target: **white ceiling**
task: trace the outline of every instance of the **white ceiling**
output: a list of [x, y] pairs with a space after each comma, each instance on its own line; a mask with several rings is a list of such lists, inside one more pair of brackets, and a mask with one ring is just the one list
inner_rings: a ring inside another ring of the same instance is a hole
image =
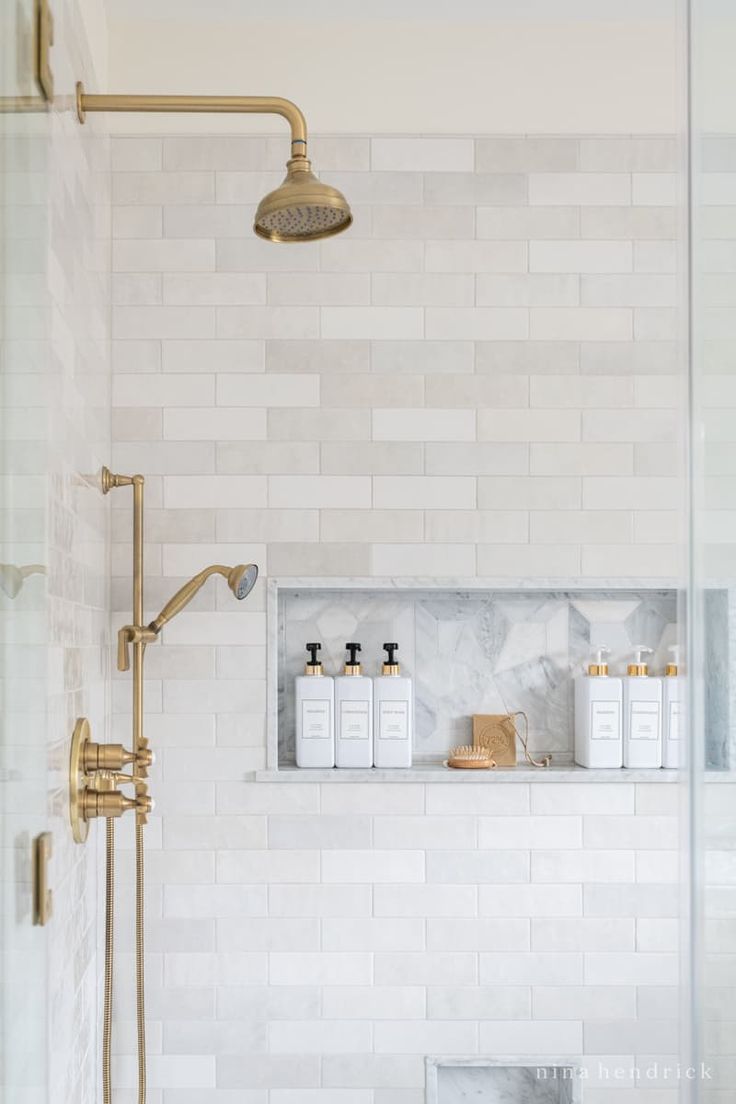
[[[126, 92], [214, 94], [281, 94], [299, 102], [316, 133], [433, 133], [576, 132], [649, 133], [675, 130], [682, 117], [684, 0], [278, 0], [106, 0], [109, 35], [108, 90]], [[229, 116], [119, 116], [110, 119], [111, 128], [132, 132], [275, 132], [275, 121]]]
[[132, 18], [236, 22], [282, 22], [288, 18], [303, 22], [307, 3], [310, 19], [343, 23], [392, 20], [474, 22], [501, 19], [548, 21], [586, 20], [670, 19], [679, 7], [684, 8], [683, 0], [368, 0], [280, 0], [276, 3], [265, 0], [106, 0], [109, 19], [115, 20]]

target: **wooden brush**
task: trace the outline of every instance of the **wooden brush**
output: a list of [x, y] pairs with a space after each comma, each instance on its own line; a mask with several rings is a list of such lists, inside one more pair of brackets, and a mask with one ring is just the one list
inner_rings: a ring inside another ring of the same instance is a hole
[[497, 765], [484, 748], [475, 748], [470, 745], [461, 745], [451, 749], [448, 756], [447, 765], [452, 768], [459, 769], [492, 769]]

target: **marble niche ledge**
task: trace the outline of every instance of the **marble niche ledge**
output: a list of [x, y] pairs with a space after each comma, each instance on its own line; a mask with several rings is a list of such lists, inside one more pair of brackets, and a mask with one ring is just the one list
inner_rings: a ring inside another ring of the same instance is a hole
[[[285, 766], [253, 772], [255, 781], [297, 783], [430, 783], [471, 784], [484, 783], [492, 785], [538, 783], [543, 784], [566, 783], [675, 783], [682, 777], [682, 771], [665, 769], [638, 770], [616, 769], [589, 769], [568, 764], [557, 767], [541, 768], [516, 767], [491, 770], [462, 770], [447, 768], [440, 764], [425, 764], [406, 769], [313, 769]], [[725, 777], [714, 772], [717, 781]]]

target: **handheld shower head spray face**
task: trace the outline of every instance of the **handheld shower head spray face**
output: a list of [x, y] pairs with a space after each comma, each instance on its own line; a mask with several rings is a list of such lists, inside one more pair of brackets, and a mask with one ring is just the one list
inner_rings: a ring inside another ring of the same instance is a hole
[[228, 584], [236, 599], [242, 600], [249, 594], [256, 582], [258, 577], [258, 567], [254, 564], [237, 565], [231, 569], [228, 575]]
[[255, 233], [262, 238], [276, 242], [314, 241], [335, 235], [348, 228], [352, 222], [352, 216], [348, 202], [339, 190], [319, 181], [311, 171], [311, 163], [306, 157], [296, 157], [287, 162], [287, 176], [278, 188], [264, 197], [258, 207], [254, 222]]

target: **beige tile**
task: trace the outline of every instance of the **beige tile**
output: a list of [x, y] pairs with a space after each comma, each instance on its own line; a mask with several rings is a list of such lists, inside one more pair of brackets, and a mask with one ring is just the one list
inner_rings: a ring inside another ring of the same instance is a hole
[[371, 145], [371, 166], [374, 171], [416, 171], [433, 172], [440, 171], [465, 172], [474, 170], [474, 141], [469, 138], [420, 137], [415, 138], [397, 137], [372, 138]]
[[448, 510], [428, 510], [425, 515], [425, 529], [427, 542], [450, 542], [454, 541], [472, 544], [509, 543], [520, 544], [529, 540], [529, 525], [528, 514], [522, 510], [492, 511], [476, 510], [470, 511]]
[[281, 409], [271, 409], [268, 414], [268, 432], [270, 441], [335, 441], [340, 442], [365, 441], [370, 438], [370, 414], [368, 410], [301, 409], [297, 410]]
[[578, 140], [572, 137], [524, 136], [509, 135], [478, 138], [476, 142], [476, 169], [480, 172], [563, 172], [575, 170], [578, 166]]
[[349, 443], [325, 442], [320, 446], [321, 470], [324, 474], [367, 475], [418, 475], [424, 472], [424, 447], [421, 443], [367, 442], [358, 441]]
[[373, 544], [371, 552], [372, 574], [379, 576], [390, 576], [413, 577], [417, 576], [440, 577], [469, 577], [475, 575], [476, 569], [475, 546], [470, 544], [437, 544], [425, 545], [393, 543], [389, 544]]
[[372, 417], [372, 436], [375, 441], [473, 441], [476, 436], [476, 413], [474, 409], [374, 409]]
[[283, 340], [276, 338], [265, 343], [265, 366], [268, 373], [296, 373], [300, 372], [330, 374], [358, 373], [367, 372], [370, 368], [370, 342], [350, 339], [325, 341], [317, 340]]
[[424, 400], [424, 377], [420, 375], [413, 376], [407, 375], [382, 374], [376, 372], [365, 375], [349, 374], [342, 376], [335, 374], [323, 378], [321, 390], [321, 408], [382, 407], [404, 407], [413, 408], [421, 406]]
[[503, 411], [503, 416], [499, 417], [495, 410], [482, 409], [478, 410], [478, 435], [481, 440], [520, 442], [575, 442], [581, 439], [580, 413], [576, 410], [547, 410], [546, 409], [508, 409]]
[[303, 473], [317, 473], [320, 469], [319, 445], [315, 442], [297, 442], [265, 440], [241, 441], [239, 433], [234, 440], [226, 441], [218, 440], [216, 446], [216, 462], [218, 472], [225, 474], [288, 474], [295, 471]]
[[370, 543], [383, 541], [402, 543], [410, 541], [420, 541], [424, 539], [424, 516], [421, 510], [355, 510], [346, 508], [339, 510], [324, 509], [320, 511], [320, 540], [327, 542], [363, 542]]

